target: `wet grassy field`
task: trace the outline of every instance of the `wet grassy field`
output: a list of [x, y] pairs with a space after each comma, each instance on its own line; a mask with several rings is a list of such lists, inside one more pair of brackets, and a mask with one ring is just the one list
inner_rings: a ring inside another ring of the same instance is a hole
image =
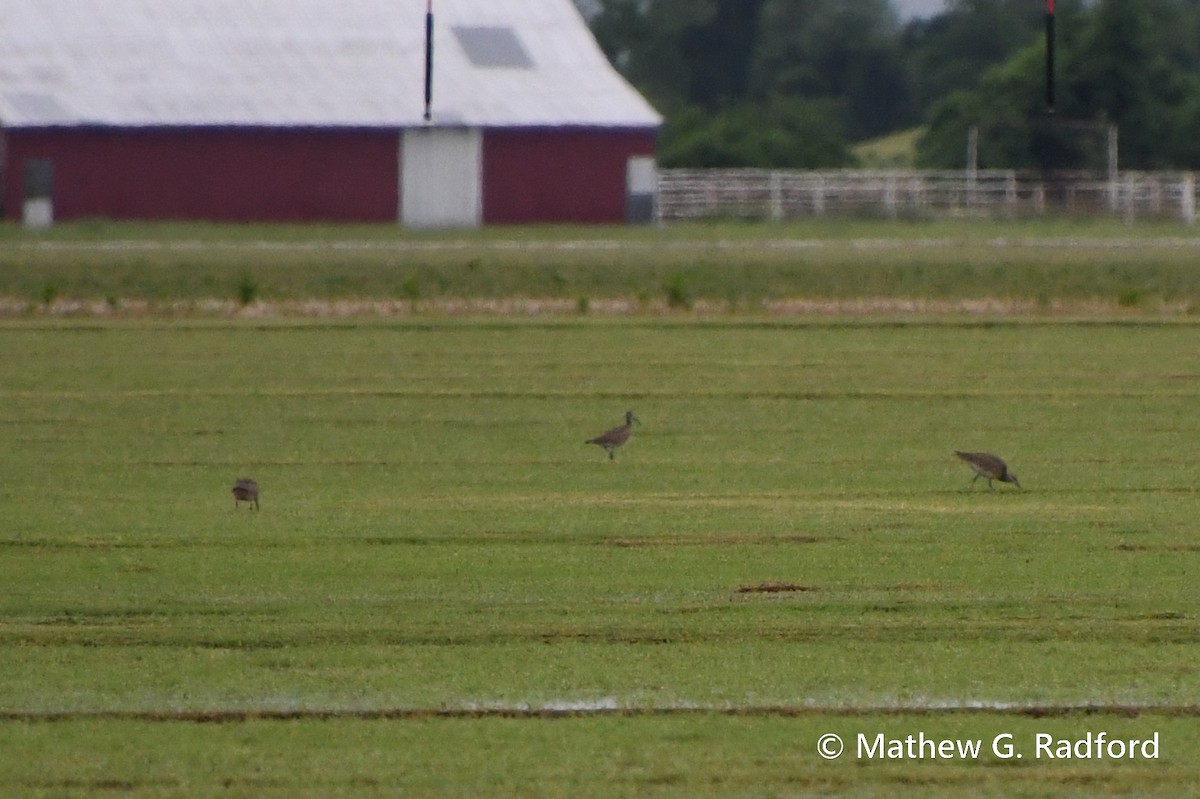
[[[1200, 637], [1196, 609], [1200, 328], [1185, 315], [1165, 321], [1144, 314], [1062, 322], [1047, 318], [778, 320], [754, 316], [513, 319], [64, 319], [37, 313], [0, 324], [0, 752], [0, 793], [25, 796], [335, 796], [390, 795], [770, 796], [774, 795], [923, 796], [1189, 795], [1200, 780]], [[918, 735], [982, 741], [978, 758], [880, 759], [861, 753], [857, 737]], [[1037, 734], [1073, 741], [1098, 732], [1120, 739], [1158, 739], [1157, 759], [1039, 757]], [[950, 451], [983, 448], [1005, 456], [1025, 487], [987, 491]], [[583, 440], [619, 423], [629, 408], [644, 422], [613, 462]], [[234, 509], [229, 487], [245, 474], [262, 484], [262, 510]], [[830, 761], [817, 754], [823, 734], [842, 735], [847, 751]], [[991, 744], [1006, 733], [1022, 758], [1000, 756]]]

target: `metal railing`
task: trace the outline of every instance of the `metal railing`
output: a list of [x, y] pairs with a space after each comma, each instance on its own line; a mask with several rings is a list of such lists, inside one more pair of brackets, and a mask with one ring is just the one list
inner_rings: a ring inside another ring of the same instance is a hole
[[1189, 225], [1196, 223], [1197, 181], [1193, 172], [1145, 172], [1123, 171], [1113, 175], [1079, 172], [1049, 174], [1008, 170], [946, 171], [922, 170], [853, 170], [815, 171], [752, 169], [665, 169], [658, 172], [657, 216], [663, 221], [720, 218], [783, 220], [819, 216], [848, 215], [887, 218], [978, 217], [1030, 217], [1053, 213], [1115, 216], [1128, 220], [1145, 217], [1178, 219]]

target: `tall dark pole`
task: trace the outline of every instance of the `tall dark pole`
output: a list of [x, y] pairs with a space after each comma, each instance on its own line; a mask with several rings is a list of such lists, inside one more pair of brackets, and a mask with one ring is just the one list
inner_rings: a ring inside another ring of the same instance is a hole
[[432, 0], [427, 0], [427, 10], [425, 24], [425, 72], [424, 95], [424, 117], [425, 121], [431, 121], [433, 65], [433, 21]]
[[1053, 115], [1055, 108], [1055, 21], [1054, 0], [1047, 0], [1046, 27], [1046, 100], [1048, 113]]

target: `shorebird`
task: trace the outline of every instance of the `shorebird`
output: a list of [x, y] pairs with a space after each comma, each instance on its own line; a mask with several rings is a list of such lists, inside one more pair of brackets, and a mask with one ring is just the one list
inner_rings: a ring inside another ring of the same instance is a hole
[[253, 509], [258, 509], [259, 486], [254, 479], [244, 477], [237, 479], [232, 489], [233, 497], [235, 501], [235, 509], [239, 508], [239, 501], [245, 501], [252, 503]]
[[954, 451], [955, 455], [970, 465], [977, 472], [968, 487], [968, 491], [980, 477], [987, 478], [989, 490], [995, 490], [992, 481], [996, 480], [1015, 484], [1018, 488], [1022, 488], [1016, 475], [1009, 471], [1007, 465], [1004, 460], [997, 456], [989, 453]]
[[631, 438], [633, 422], [641, 423], [632, 411], [627, 411], [625, 415], [625, 424], [608, 430], [597, 437], [587, 440], [585, 444], [595, 444], [601, 446], [608, 454], [610, 460], [614, 458], [615, 450], [625, 444]]

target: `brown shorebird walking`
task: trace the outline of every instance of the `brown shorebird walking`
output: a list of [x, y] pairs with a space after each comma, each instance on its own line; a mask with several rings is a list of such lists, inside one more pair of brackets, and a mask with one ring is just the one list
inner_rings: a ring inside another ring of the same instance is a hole
[[625, 413], [625, 424], [608, 430], [597, 437], [587, 440], [585, 444], [595, 444], [601, 446], [608, 454], [610, 460], [614, 458], [615, 450], [624, 445], [632, 436], [632, 426], [635, 421], [641, 423], [631, 410]]
[[259, 509], [259, 486], [254, 479], [244, 477], [237, 479], [232, 489], [233, 497], [235, 501], [235, 509], [239, 508], [239, 501], [246, 501], [252, 504], [253, 509]]
[[1008, 470], [1007, 464], [999, 457], [989, 453], [954, 451], [955, 455], [970, 465], [976, 473], [969, 486], [968, 491], [980, 477], [987, 478], [989, 490], [995, 490], [992, 481], [997, 480], [1004, 482], [1012, 483], [1021, 488], [1017, 476]]

